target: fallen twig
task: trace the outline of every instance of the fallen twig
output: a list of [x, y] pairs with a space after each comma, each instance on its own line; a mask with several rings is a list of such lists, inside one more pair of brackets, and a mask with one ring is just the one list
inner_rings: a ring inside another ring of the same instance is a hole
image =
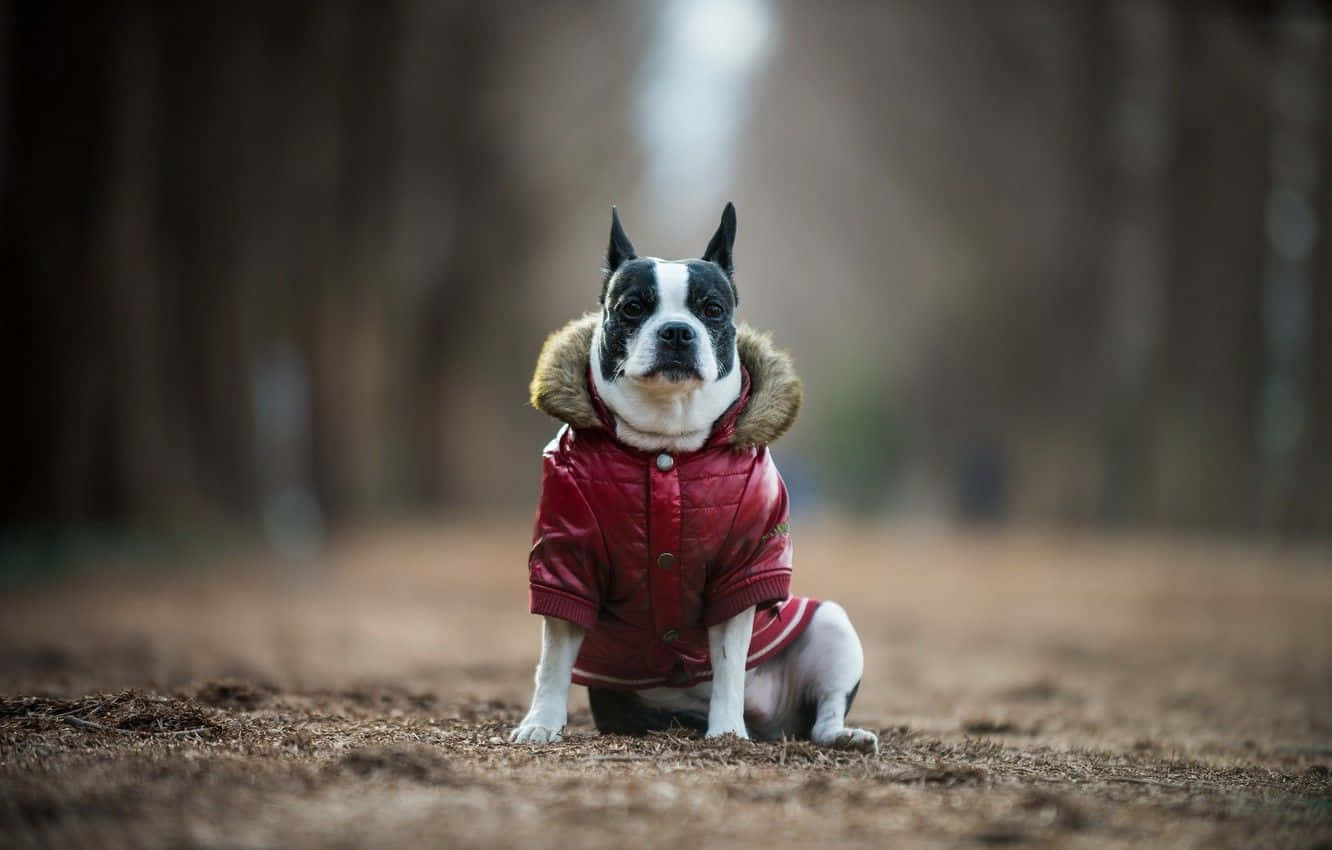
[[78, 714], [86, 710], [89, 712], [87, 716], [97, 712], [101, 708], [101, 704], [99, 703], [91, 707], [84, 705], [80, 705], [66, 711], [56, 714], [47, 716], [54, 719], [62, 718]]
[[67, 723], [81, 728], [92, 729], [126, 735], [135, 734], [130, 730], [126, 730], [108, 726], [103, 724], [77, 717], [71, 716], [61, 718]]
[[61, 718], [67, 723], [83, 728], [92, 729], [124, 735], [157, 736], [176, 736], [201, 733], [209, 729], [205, 726], [195, 727], [190, 729], [157, 731], [147, 730], [130, 730], [114, 727], [77, 717], [67, 716]]

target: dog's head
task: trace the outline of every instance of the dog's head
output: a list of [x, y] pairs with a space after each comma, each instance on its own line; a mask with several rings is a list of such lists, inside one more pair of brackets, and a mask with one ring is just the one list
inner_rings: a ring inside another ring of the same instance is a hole
[[659, 395], [687, 394], [728, 378], [737, 367], [735, 312], [738, 300], [733, 278], [732, 252], [736, 230], [735, 208], [727, 203], [718, 228], [701, 258], [673, 261], [637, 256], [614, 208], [601, 301], [601, 323], [594, 340], [593, 363], [602, 384], [629, 382], [639, 391]]

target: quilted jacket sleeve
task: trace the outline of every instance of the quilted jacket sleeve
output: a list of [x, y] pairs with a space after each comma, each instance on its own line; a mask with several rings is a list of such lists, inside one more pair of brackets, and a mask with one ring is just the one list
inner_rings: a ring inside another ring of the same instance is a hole
[[731, 532], [705, 588], [704, 624], [710, 626], [723, 622], [751, 606], [788, 598], [792, 567], [792, 550], [789, 532], [789, 505], [786, 487], [766, 448], [761, 448], [758, 452], [738, 508]]
[[577, 482], [563, 463], [559, 451], [544, 455], [541, 497], [535, 524], [529, 563], [530, 609], [532, 613], [556, 617], [589, 629], [596, 624], [601, 601], [600, 565], [606, 562], [601, 532], [592, 511]]

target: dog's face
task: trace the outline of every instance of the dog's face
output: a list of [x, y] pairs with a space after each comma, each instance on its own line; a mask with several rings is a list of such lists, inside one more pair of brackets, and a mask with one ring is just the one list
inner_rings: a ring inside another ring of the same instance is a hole
[[603, 282], [601, 325], [595, 341], [594, 364], [603, 383], [631, 382], [638, 390], [663, 395], [691, 392], [726, 380], [737, 367], [735, 312], [738, 301], [731, 256], [736, 227], [734, 207], [728, 203], [717, 231], [702, 258], [676, 261], [637, 257], [614, 209], [606, 276]]

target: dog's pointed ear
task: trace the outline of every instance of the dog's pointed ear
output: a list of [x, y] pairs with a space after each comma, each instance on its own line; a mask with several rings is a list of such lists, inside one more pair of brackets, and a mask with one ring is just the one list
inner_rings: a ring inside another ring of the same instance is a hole
[[710, 241], [702, 257], [704, 261], [713, 262], [722, 269], [731, 285], [736, 306], [739, 302], [738, 291], [735, 284], [734, 273], [733, 248], [737, 227], [734, 203], [728, 202], [724, 208], [719, 226]]
[[733, 256], [733, 248], [737, 227], [734, 203], [728, 202], [724, 208], [719, 226], [709, 243], [701, 259], [717, 264], [730, 278], [733, 274], [734, 269]]
[[610, 237], [606, 258], [605, 276], [603, 282], [603, 299], [605, 294], [605, 286], [618, 268], [625, 262], [637, 258], [634, 247], [624, 230], [619, 217], [617, 208], [612, 205], [612, 217]]

